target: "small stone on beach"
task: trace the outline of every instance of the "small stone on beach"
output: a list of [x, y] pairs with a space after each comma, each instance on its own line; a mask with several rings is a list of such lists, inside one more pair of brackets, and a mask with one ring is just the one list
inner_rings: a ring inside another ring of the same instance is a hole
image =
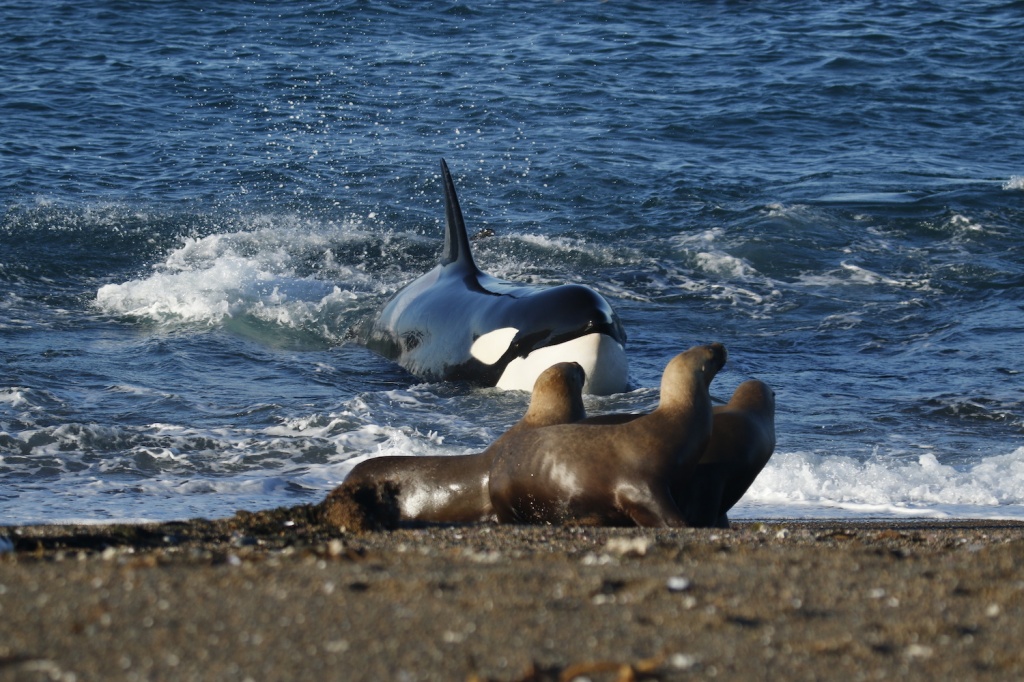
[[651, 540], [645, 537], [615, 537], [609, 539], [606, 544], [605, 549], [608, 553], [620, 556], [635, 556], [633, 557], [645, 556], [652, 543]]
[[682, 592], [687, 590], [691, 587], [691, 582], [689, 578], [682, 576], [673, 576], [668, 579], [666, 584], [669, 591], [672, 592]]

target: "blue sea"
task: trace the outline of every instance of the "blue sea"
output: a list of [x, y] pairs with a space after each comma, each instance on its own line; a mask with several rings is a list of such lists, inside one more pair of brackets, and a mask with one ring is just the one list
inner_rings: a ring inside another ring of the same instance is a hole
[[722, 341], [731, 355], [711, 390], [722, 401], [747, 378], [765, 379], [776, 390], [778, 447], [733, 518], [1024, 518], [1024, 3], [991, 1], [685, 2], [511, 0], [499, 2], [0, 2], [0, 56], [0, 524], [211, 517], [320, 500], [359, 460], [383, 454], [458, 454], [480, 451], [523, 414], [528, 394], [422, 381], [362, 346], [356, 329], [408, 281], [435, 266], [444, 240], [440, 158], [452, 167], [469, 230], [491, 234], [474, 242], [477, 264], [496, 277], [535, 284], [586, 283], [608, 298], [626, 327], [632, 391], [586, 401], [590, 413], [651, 409], [665, 362], [693, 344]]

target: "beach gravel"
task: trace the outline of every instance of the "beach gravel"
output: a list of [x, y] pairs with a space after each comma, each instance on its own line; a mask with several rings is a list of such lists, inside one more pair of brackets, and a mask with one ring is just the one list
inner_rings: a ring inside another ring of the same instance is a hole
[[0, 643], [0, 680], [500, 680], [893, 679], [1020, 679], [1024, 672], [1024, 524], [1015, 522], [925, 521], [737, 523], [732, 530], [669, 530], [478, 525], [348, 533], [318, 521], [305, 507], [221, 519], [145, 525], [0, 527]]

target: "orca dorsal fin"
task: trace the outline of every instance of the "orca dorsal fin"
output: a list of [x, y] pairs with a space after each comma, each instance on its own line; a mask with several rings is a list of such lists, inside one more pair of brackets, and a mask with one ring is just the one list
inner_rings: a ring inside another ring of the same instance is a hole
[[441, 260], [442, 265], [457, 263], [473, 271], [477, 270], [470, 248], [469, 239], [452, 178], [445, 160], [441, 158], [441, 164], [442, 178], [444, 186], [446, 221], [446, 226], [444, 250]]

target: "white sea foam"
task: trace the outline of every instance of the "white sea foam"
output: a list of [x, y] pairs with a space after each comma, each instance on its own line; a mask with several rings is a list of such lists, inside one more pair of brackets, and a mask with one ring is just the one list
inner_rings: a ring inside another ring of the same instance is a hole
[[697, 252], [695, 257], [698, 267], [705, 272], [725, 277], [742, 278], [751, 276], [757, 272], [748, 262], [741, 258], [736, 257], [723, 252]]
[[564, 237], [554, 237], [545, 235], [531, 234], [524, 234], [517, 237], [523, 242], [534, 245], [549, 251], [562, 252], [575, 252], [583, 250], [587, 250], [587, 244], [583, 240]]
[[21, 408], [27, 406], [28, 402], [26, 395], [26, 389], [18, 387], [12, 387], [10, 388], [0, 389], [0, 404], [5, 404], [14, 408]]
[[[544, 286], [553, 286], [571, 282], [585, 284], [605, 295], [619, 296], [620, 292], [613, 284], [609, 284], [601, 273], [626, 266], [635, 267], [645, 259], [640, 251], [617, 244], [613, 247], [603, 242], [571, 237], [521, 234], [511, 237], [498, 237], [482, 241], [474, 247], [475, 259], [482, 270], [495, 277], [513, 282]], [[580, 272], [587, 272], [585, 279], [580, 279]], [[627, 292], [624, 297], [633, 297]]]
[[290, 328], [323, 330], [324, 323], [359, 307], [365, 296], [379, 293], [384, 285], [363, 267], [362, 262], [347, 263], [337, 260], [335, 249], [351, 247], [365, 237], [359, 222], [336, 226], [320, 226], [318, 230], [282, 219], [281, 226], [264, 226], [251, 231], [238, 231], [186, 239], [145, 277], [100, 287], [96, 293], [95, 306], [110, 314], [148, 319], [160, 323], [180, 323], [218, 325], [230, 318], [246, 315], [258, 320]]
[[672, 245], [692, 258], [697, 270], [703, 273], [721, 277], [736, 279], [749, 279], [758, 275], [756, 269], [744, 259], [731, 255], [722, 247], [725, 231], [721, 228], [712, 228], [701, 232], [680, 234], [671, 238]]
[[799, 286], [825, 289], [852, 285], [867, 286], [881, 286], [918, 291], [931, 291], [931, 284], [927, 277], [912, 275], [906, 275], [899, 278], [889, 276], [849, 262], [843, 261], [840, 265], [842, 270], [834, 270], [817, 273], [805, 273], [795, 279], [794, 284]]
[[777, 453], [753, 484], [736, 510], [736, 518], [766, 516], [818, 517], [823, 516], [875, 515], [1001, 518], [1024, 518], [1024, 447], [1009, 453], [988, 457], [970, 465], [956, 466], [940, 463], [934, 454], [927, 453], [911, 459], [874, 458], [863, 460], [846, 456], [813, 454], [804, 452]]
[[[202, 451], [195, 449], [196, 430], [172, 425], [152, 425], [168, 445], [165, 449], [138, 447], [125, 455], [109, 459], [49, 482], [45, 488], [33, 484], [7, 490], [13, 495], [0, 498], [0, 518], [17, 519], [18, 523], [90, 522], [109, 520], [164, 520], [197, 517], [225, 517], [240, 509], [252, 510], [317, 501], [342, 482], [356, 463], [375, 456], [465, 454], [467, 448], [445, 446], [439, 433], [366, 424], [335, 434], [324, 432], [326, 438], [303, 436], [290, 438], [268, 432], [230, 433], [220, 429], [202, 432], [210, 448]], [[57, 443], [44, 446], [38, 458], [50, 460], [62, 451]], [[310, 461], [303, 453], [313, 444], [332, 452]], [[80, 456], [72, 455], [77, 467], [83, 466]], [[207, 459], [203, 467], [197, 467], [196, 459]], [[150, 465], [139, 465], [144, 458], [154, 460]], [[9, 434], [0, 433], [0, 441]]]
[[[683, 264], [659, 263], [657, 269], [665, 271], [668, 275], [663, 286], [668, 290], [684, 291], [744, 308], [753, 317], [763, 317], [771, 314], [772, 309], [783, 300], [782, 288], [779, 283], [763, 275], [746, 259], [732, 255], [727, 250], [724, 228], [714, 228], [695, 233], [678, 234], [670, 239], [671, 243], [684, 257]], [[680, 265], [692, 267], [692, 271], [681, 269]]]
[[[136, 428], [71, 425], [13, 433], [0, 432], [0, 442], [22, 443], [13, 452], [17, 464], [0, 454], [0, 464], [24, 468], [24, 448], [28, 448], [36, 465], [54, 471], [65, 468], [75, 476], [62, 476], [43, 489], [33, 485], [8, 489], [14, 496], [0, 500], [0, 515], [23, 522], [127, 518], [170, 519], [191, 516], [225, 516], [240, 508], [257, 509], [317, 500], [342, 481], [357, 462], [383, 455], [455, 455], [475, 451], [447, 435], [466, 436], [470, 429], [462, 429], [456, 417], [444, 421], [443, 431], [381, 425], [355, 401], [337, 413], [297, 417], [263, 429], [199, 429], [163, 423]], [[867, 517], [1024, 518], [1024, 447], [963, 465], [944, 464], [930, 451], [913, 457], [856, 457], [796, 451], [777, 453], [730, 515], [734, 518], [862, 518]], [[89, 454], [93, 448], [119, 446], [122, 452], [98, 458]], [[398, 410], [427, 408], [414, 400], [395, 404]]]
[[1007, 190], [1024, 190], [1024, 175], [1013, 175], [1002, 185], [1002, 189]]
[[[987, 223], [983, 220], [959, 213], [953, 213], [942, 226], [952, 233], [951, 245], [966, 243], [984, 238], [989, 235], [1006, 235], [1009, 229], [1002, 225]], [[964, 258], [968, 260], [971, 256], [969, 252], [963, 251]]]
[[849, 273], [851, 282], [871, 285], [880, 284], [884, 284], [896, 287], [903, 286], [900, 281], [851, 263], [845, 262], [841, 263], [842, 268]]

